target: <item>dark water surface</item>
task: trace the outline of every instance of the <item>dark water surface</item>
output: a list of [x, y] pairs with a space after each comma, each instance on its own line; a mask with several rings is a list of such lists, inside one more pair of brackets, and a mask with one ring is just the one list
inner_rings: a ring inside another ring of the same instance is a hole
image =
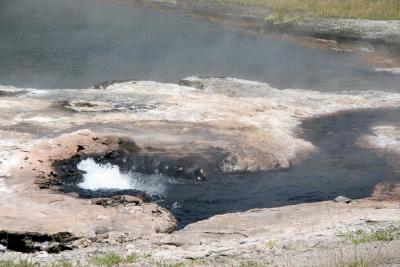
[[174, 82], [188, 75], [236, 77], [267, 82], [277, 88], [311, 88], [324, 90], [337, 89], [366, 89], [399, 90], [400, 77], [386, 73], [377, 73], [355, 54], [341, 53], [313, 48], [307, 48], [291, 43], [263, 36], [250, 36], [214, 23], [201, 21], [175, 13], [159, 12], [115, 1], [78, 0], [0, 0], [0, 84], [34, 88], [87, 88], [99, 81], [118, 79], [136, 79]]
[[[171, 179], [165, 176], [156, 181], [148, 182], [149, 188], [160, 191], [160, 195], [153, 195], [153, 199], [163, 206], [171, 209], [174, 215], [180, 220], [181, 226], [219, 214], [243, 211], [255, 208], [262, 208], [282, 206], [292, 204], [330, 200], [340, 195], [352, 198], [360, 198], [370, 196], [376, 184], [383, 182], [392, 182], [400, 178], [393, 172], [385, 157], [379, 156], [374, 150], [364, 149], [356, 145], [358, 138], [364, 134], [372, 134], [369, 127], [380, 124], [391, 124], [399, 122], [400, 110], [376, 110], [351, 112], [329, 117], [324, 117], [308, 121], [303, 124], [303, 137], [319, 148], [319, 152], [309, 158], [287, 170], [231, 175], [220, 175], [208, 177], [206, 181], [197, 181], [193, 179]], [[108, 196], [118, 194], [137, 194], [137, 191], [90, 191], [79, 188], [75, 185], [66, 187], [66, 191], [77, 191], [84, 197], [91, 197]]]
[[327, 200], [331, 200], [337, 196], [342, 195], [352, 198], [360, 198], [370, 196], [376, 184], [383, 181], [392, 181], [400, 179], [391, 169], [386, 159], [377, 155], [376, 151], [361, 148], [355, 144], [362, 134], [371, 134], [369, 126], [388, 123], [399, 123], [400, 110], [379, 110], [377, 111], [367, 111], [351, 112], [341, 115], [310, 120], [303, 124], [305, 139], [310, 141], [321, 150], [317, 154], [286, 171], [277, 171], [231, 176], [222, 176], [203, 183], [178, 185], [169, 187], [164, 202], [168, 207], [173, 207], [173, 202], [179, 203], [178, 208], [172, 209], [176, 217], [180, 219], [183, 225], [215, 215], [230, 212], [246, 211], [247, 209], [272, 207]]

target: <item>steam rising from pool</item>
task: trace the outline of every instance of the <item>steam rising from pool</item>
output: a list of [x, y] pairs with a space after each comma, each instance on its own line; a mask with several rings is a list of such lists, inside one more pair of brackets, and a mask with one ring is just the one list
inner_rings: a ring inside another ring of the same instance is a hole
[[136, 190], [145, 192], [150, 195], [162, 196], [164, 194], [167, 184], [173, 181], [169, 178], [158, 174], [150, 175], [139, 173], [133, 171], [126, 173], [122, 173], [119, 167], [110, 163], [104, 164], [98, 164], [91, 158], [83, 160], [77, 165], [78, 170], [85, 172], [83, 175], [83, 181], [77, 185], [81, 188], [94, 191], [99, 190]]

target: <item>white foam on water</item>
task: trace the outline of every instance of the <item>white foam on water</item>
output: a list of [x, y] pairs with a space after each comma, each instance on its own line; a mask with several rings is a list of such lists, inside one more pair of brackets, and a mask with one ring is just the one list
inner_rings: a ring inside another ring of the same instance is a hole
[[375, 68], [375, 71], [380, 72], [386, 72], [391, 73], [396, 75], [400, 75], [400, 68]]
[[167, 184], [171, 182], [169, 178], [162, 175], [148, 175], [135, 172], [123, 173], [120, 170], [118, 166], [110, 164], [98, 164], [91, 158], [81, 161], [77, 166], [78, 169], [85, 172], [83, 176], [83, 182], [79, 183], [78, 186], [83, 189], [94, 190], [108, 189], [117, 190], [127, 190], [131, 189], [145, 192], [151, 195], [163, 195]]
[[133, 189], [129, 176], [121, 173], [119, 167], [114, 165], [108, 164], [102, 165], [98, 164], [92, 159], [87, 159], [81, 161], [77, 166], [78, 169], [85, 172], [84, 177], [84, 181], [77, 185], [82, 188], [91, 190], [108, 189]]

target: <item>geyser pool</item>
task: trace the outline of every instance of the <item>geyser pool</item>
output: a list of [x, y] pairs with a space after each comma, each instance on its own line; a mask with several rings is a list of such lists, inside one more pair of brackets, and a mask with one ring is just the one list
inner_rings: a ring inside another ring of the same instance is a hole
[[[329, 200], [341, 195], [353, 198], [369, 197], [378, 183], [398, 181], [398, 174], [392, 170], [386, 159], [373, 150], [365, 149], [358, 146], [357, 141], [359, 137], [365, 134], [371, 134], [371, 127], [378, 125], [391, 125], [399, 122], [400, 110], [385, 110], [358, 111], [310, 120], [303, 123], [303, 138], [312, 142], [319, 148], [319, 152], [287, 170], [252, 173], [228, 174], [214, 174], [200, 181], [192, 177], [174, 177], [156, 174], [150, 174], [144, 172], [138, 173], [138, 168], [132, 162], [145, 162], [142, 160], [132, 161], [127, 165], [121, 161], [110, 161], [102, 158], [81, 160], [74, 163], [87, 173], [83, 174], [85, 185], [90, 179], [95, 184], [101, 179], [106, 178], [115, 180], [102, 185], [110, 189], [88, 190], [81, 188], [82, 180], [76, 180], [75, 184], [67, 186], [64, 191], [74, 191], [87, 198], [120, 194], [137, 194], [141, 192], [146, 192], [151, 195], [152, 200], [165, 207], [170, 209], [183, 226], [189, 223], [207, 218], [216, 214], [244, 211], [254, 208], [263, 208], [318, 201]], [[122, 185], [129, 184], [129, 191], [123, 186], [119, 189], [111, 189], [122, 180]], [[101, 188], [97, 185], [92, 185], [85, 188]], [[89, 178], [99, 172], [99, 177]]]

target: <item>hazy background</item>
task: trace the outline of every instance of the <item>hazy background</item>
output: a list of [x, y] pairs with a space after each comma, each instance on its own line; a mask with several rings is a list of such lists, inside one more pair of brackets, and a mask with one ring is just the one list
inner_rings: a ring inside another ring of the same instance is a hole
[[86, 88], [92, 86], [95, 82], [116, 79], [131, 79], [166, 81], [174, 82], [188, 75], [213, 76], [228, 76], [268, 82], [274, 87], [283, 88], [346, 89], [382, 89], [399, 90], [400, 77], [391, 74], [377, 73], [354, 54], [342, 54], [325, 50], [306, 48], [286, 42], [262, 36], [258, 37], [244, 34], [237, 30], [227, 28], [218, 24], [201, 21], [175, 13], [158, 12], [112, 1], [79, 0], [0, 0], [0, 84], [24, 87], [47, 88]]

